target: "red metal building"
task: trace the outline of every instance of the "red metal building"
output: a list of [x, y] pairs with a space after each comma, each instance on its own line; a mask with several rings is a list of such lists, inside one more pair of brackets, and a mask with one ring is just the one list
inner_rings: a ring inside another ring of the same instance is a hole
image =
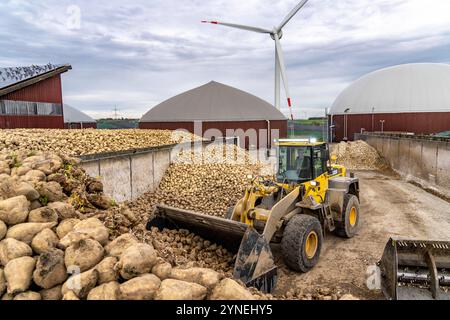
[[6, 129], [21, 128], [64, 128], [63, 111], [63, 103], [61, 79], [61, 74], [71, 69], [71, 65], [63, 65], [57, 66], [49, 64], [44, 66], [18, 67], [12, 68], [0, 68], [0, 128]]
[[207, 138], [236, 136], [240, 138], [241, 146], [248, 148], [266, 148], [274, 138], [287, 138], [287, 119], [281, 112], [265, 101], [251, 94], [223, 84], [214, 81], [171, 98], [153, 108], [141, 118], [139, 125], [140, 129], [168, 129], [172, 130], [183, 129]]
[[420, 134], [431, 134], [450, 131], [450, 65], [442, 64], [421, 63], [419, 64], [407, 64], [384, 69], [371, 73], [359, 79], [342, 92], [331, 108], [329, 119], [333, 141], [354, 140], [354, 134], [364, 131], [375, 132], [396, 132]]

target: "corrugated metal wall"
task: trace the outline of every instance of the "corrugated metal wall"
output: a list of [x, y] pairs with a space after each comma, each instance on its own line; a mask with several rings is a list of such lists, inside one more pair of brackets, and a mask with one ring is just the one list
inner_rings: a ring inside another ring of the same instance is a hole
[[[209, 129], [218, 129], [222, 134], [222, 136], [226, 136], [227, 129], [232, 130], [236, 130], [241, 129], [245, 131], [251, 129], [255, 129], [258, 134], [260, 130], [267, 130], [268, 124], [265, 120], [258, 121], [227, 122], [202, 122], [203, 136]], [[144, 122], [139, 124], [139, 128], [144, 129], [166, 129], [171, 130], [184, 129], [194, 134], [194, 122]], [[271, 130], [279, 130], [279, 138], [287, 138], [287, 121], [279, 120], [274, 120], [270, 122]], [[249, 149], [249, 141], [245, 141], [245, 147]], [[260, 143], [260, 137], [258, 137], [258, 146]]]
[[[427, 135], [446, 131], [450, 131], [450, 112], [439, 112], [437, 113], [397, 113], [373, 114], [363, 114], [357, 115], [351, 114], [347, 115], [347, 136], [349, 140], [354, 140], [354, 133], [360, 133], [362, 129], [369, 132], [378, 132], [382, 131], [382, 125], [385, 132], [406, 132], [418, 134], [423, 134]], [[333, 141], [342, 141], [345, 136], [345, 115], [336, 115], [332, 117], [335, 127], [333, 131]], [[384, 124], [380, 123], [384, 120]]]
[[0, 116], [0, 128], [6, 129], [25, 128], [55, 128], [59, 129], [64, 127], [63, 116]]
[[59, 74], [55, 76], [45, 80], [24, 88], [20, 90], [15, 91], [4, 96], [0, 97], [0, 99], [5, 100], [27, 101], [40, 102], [56, 103], [63, 104], [62, 93], [61, 78]]
[[[53, 77], [0, 97], [1, 100], [26, 101], [63, 104], [61, 78], [60, 74]], [[12, 129], [15, 128], [64, 128], [64, 123], [63, 116], [0, 116], [0, 128]]]

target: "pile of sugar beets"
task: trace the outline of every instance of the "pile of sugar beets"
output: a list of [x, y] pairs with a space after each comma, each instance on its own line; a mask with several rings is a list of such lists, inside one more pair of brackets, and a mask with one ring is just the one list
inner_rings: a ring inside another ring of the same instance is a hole
[[[180, 300], [226, 299], [241, 300], [257, 299], [263, 296], [246, 288], [237, 282], [212, 269], [196, 267], [184, 268], [172, 265], [160, 255], [158, 249], [154, 248], [150, 239], [143, 243], [131, 233], [125, 233], [113, 239], [108, 228], [95, 216], [100, 212], [104, 213], [114, 209], [115, 204], [103, 194], [103, 187], [100, 182], [88, 176], [78, 165], [77, 160], [45, 152], [17, 151], [13, 153], [0, 151], [0, 296], [2, 300], [148, 300], [152, 299], [163, 300], [175, 299]], [[150, 238], [154, 231], [145, 236]]]
[[86, 129], [82, 130], [42, 129], [5, 129], [0, 131], [0, 150], [7, 150], [12, 152], [23, 150], [34, 150], [75, 156], [132, 150], [135, 149], [148, 148], [184, 142], [188, 142], [196, 140], [201, 140], [201, 138], [189, 133], [179, 131], [177, 132], [169, 130], [143, 130], [139, 129], [107, 130]]

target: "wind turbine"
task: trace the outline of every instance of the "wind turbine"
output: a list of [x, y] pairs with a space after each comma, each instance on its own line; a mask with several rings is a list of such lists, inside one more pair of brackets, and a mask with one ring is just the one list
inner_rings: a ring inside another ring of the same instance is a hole
[[280, 98], [280, 74], [283, 81], [291, 118], [293, 121], [292, 102], [288, 86], [288, 82], [285, 69], [284, 56], [280, 41], [283, 35], [283, 28], [309, 0], [303, 0], [286, 16], [278, 27], [273, 27], [272, 30], [256, 27], [224, 22], [212, 21], [202, 21], [202, 23], [207, 23], [245, 30], [265, 34], [269, 34], [275, 42], [275, 107], [279, 110], [281, 105]]

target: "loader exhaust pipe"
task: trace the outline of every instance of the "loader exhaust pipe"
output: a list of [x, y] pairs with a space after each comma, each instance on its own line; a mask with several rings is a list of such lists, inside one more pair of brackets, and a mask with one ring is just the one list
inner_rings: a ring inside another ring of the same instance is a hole
[[450, 300], [450, 241], [425, 241], [395, 238], [391, 238], [387, 244], [381, 260], [378, 264], [381, 271], [381, 289], [386, 298], [390, 300]]

